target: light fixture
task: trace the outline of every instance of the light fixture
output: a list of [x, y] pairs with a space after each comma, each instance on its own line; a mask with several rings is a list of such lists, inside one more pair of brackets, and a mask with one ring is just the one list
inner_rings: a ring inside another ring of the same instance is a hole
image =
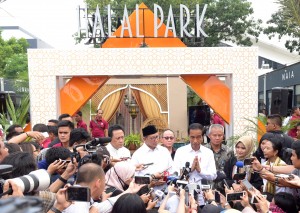
[[135, 119], [137, 116], [139, 112], [139, 107], [136, 102], [134, 98], [132, 97], [131, 103], [130, 103], [128, 107], [129, 111], [130, 116], [131, 114], [132, 119]]

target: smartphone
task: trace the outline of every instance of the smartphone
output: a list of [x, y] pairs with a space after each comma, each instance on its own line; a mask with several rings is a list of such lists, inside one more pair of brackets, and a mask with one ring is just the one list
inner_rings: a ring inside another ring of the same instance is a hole
[[230, 193], [226, 194], [226, 200], [227, 202], [235, 200], [241, 200], [241, 197], [245, 195], [245, 191], [241, 192]]
[[135, 176], [135, 183], [138, 184], [150, 184], [150, 177], [144, 176]]
[[115, 187], [110, 187], [105, 189], [105, 193], [107, 194], [112, 192], [112, 193], [117, 190], [116, 189]]
[[245, 179], [246, 175], [246, 173], [236, 173], [238, 174], [234, 174], [233, 179], [234, 180], [238, 181], [241, 180]]
[[246, 179], [245, 179], [243, 180], [242, 181], [243, 185], [248, 189], [246, 190], [250, 190], [253, 189], [253, 185]]
[[88, 187], [74, 186], [72, 186], [68, 188], [67, 189], [66, 197], [67, 201], [74, 201], [85, 202], [89, 202], [91, 201], [91, 197], [90, 188]]
[[121, 159], [120, 157], [121, 161], [126, 161], [132, 158], [128, 157], [121, 157]]
[[[258, 202], [256, 196], [254, 196], [256, 195], [252, 196], [251, 200], [251, 204], [259, 203]], [[265, 198], [267, 198], [267, 195], [261, 195]]]
[[275, 174], [275, 177], [280, 178], [290, 178], [291, 175], [293, 179], [293, 176], [292, 175], [284, 174]]
[[249, 158], [246, 158], [244, 161], [244, 166], [247, 165], [252, 165], [252, 162], [256, 159], [253, 157]]
[[220, 193], [217, 191], [215, 191], [214, 195], [215, 193], [215, 201], [216, 203], [220, 203]]
[[229, 189], [230, 189], [230, 188], [226, 180], [224, 179], [223, 178], [223, 182], [225, 186]]
[[189, 190], [188, 187], [185, 191], [185, 204], [186, 206], [190, 206], [189, 197]]

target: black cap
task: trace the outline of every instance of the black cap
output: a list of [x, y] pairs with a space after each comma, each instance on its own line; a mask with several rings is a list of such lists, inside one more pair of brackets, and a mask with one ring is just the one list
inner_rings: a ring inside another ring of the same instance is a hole
[[143, 137], [147, 137], [146, 136], [154, 134], [158, 132], [155, 126], [153, 125], [148, 125], [150, 126], [146, 126], [146, 127], [142, 129]]

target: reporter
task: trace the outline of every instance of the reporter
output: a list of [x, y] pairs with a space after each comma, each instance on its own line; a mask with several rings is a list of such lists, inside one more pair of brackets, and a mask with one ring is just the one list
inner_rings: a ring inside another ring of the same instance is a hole
[[126, 213], [147, 213], [146, 208], [143, 201], [142, 200], [138, 195], [130, 193], [126, 194], [121, 195], [114, 205], [112, 210], [111, 213], [121, 213], [119, 212]]

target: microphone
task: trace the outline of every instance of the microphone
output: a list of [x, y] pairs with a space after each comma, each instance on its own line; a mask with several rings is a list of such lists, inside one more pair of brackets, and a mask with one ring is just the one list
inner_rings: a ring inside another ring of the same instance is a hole
[[111, 137], [103, 137], [99, 138], [95, 138], [92, 140], [86, 143], [87, 150], [88, 149], [89, 149], [100, 144], [102, 146], [107, 143], [111, 142]]
[[237, 169], [237, 173], [240, 173], [240, 168], [243, 168], [244, 166], [244, 162], [242, 161], [237, 161], [236, 164]]
[[181, 174], [180, 180], [187, 179], [188, 179], [189, 175], [190, 171], [191, 173], [190, 162], [186, 162], [185, 164], [185, 168], [184, 166], [182, 170], [182, 176]]

